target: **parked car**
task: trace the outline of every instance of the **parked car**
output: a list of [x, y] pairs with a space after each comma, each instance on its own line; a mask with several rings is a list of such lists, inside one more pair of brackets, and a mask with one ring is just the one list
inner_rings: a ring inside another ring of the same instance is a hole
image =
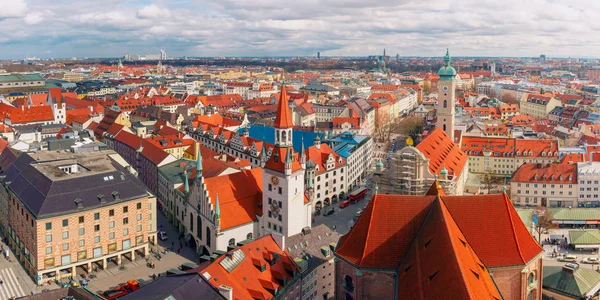
[[167, 236], [166, 232], [162, 231], [159, 231], [158, 234], [159, 239], [163, 241], [168, 239], [168, 234]]
[[339, 207], [341, 208], [345, 208], [349, 206], [350, 204], [350, 200], [344, 200], [344, 201], [340, 203]]
[[332, 209], [325, 211], [323, 215], [326, 216], [332, 215], [334, 213], [334, 209], [332, 207]]
[[596, 257], [589, 257], [587, 258], [583, 260], [582, 259], [582, 263], [593, 264], [600, 264], [600, 259]]
[[564, 255], [564, 256], [559, 258], [558, 260], [564, 262], [577, 262], [577, 256], [571, 255]]
[[363, 212], [363, 209], [360, 209], [356, 211], [355, 214], [355, 215], [357, 218], [361, 216]]

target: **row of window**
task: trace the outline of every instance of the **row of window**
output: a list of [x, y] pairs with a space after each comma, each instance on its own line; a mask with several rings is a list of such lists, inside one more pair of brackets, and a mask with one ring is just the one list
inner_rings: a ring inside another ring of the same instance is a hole
[[[62, 227], [68, 227], [69, 225], [69, 221], [68, 219], [64, 219], [63, 221], [62, 219]], [[85, 221], [85, 217], [83, 216], [79, 216], [78, 219], [78, 223], [82, 225]], [[52, 222], [47, 222], [45, 225], [46, 230], [51, 230], [52, 228]], [[94, 213], [94, 220], [96, 221], [100, 220], [100, 213], [96, 212], [98, 213]], [[112, 210], [109, 210], [109, 217], [113, 217], [114, 215], [114, 209], [110, 209]], [[137, 202], [136, 207], [139, 211], [142, 207], [142, 203], [138, 203]], [[128, 206], [124, 206], [123, 209], [123, 213], [127, 213], [128, 211]], [[139, 213], [136, 220], [140, 221], [142, 217]], [[128, 224], [125, 221], [129, 219], [128, 218], [124, 218], [124, 224]], [[100, 225], [95, 225], [98, 226]]]
[[[72, 259], [71, 254], [61, 255], [61, 266], [65, 266], [72, 263]], [[55, 257], [49, 257], [44, 260], [44, 268], [50, 268], [55, 266]], [[80, 261], [88, 259], [87, 250], [82, 250], [77, 252], [77, 260], [75, 261]], [[93, 258], [100, 258], [103, 254], [103, 249], [101, 246], [93, 249]], [[109, 254], [118, 251], [117, 247], [117, 243], [112, 243], [107, 245], [107, 253]], [[122, 241], [122, 250], [126, 250], [131, 248], [131, 239], [126, 240]], [[143, 235], [138, 235], [135, 239], [136, 246], [144, 243], [144, 239]], [[52, 251], [48, 252], [48, 248], [46, 248], [46, 253], [50, 255]]]

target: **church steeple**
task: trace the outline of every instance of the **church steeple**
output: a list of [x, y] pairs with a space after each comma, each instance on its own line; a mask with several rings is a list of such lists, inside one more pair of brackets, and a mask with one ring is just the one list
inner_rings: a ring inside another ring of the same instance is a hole
[[282, 82], [281, 90], [279, 100], [277, 113], [274, 124], [275, 132], [275, 145], [279, 147], [288, 147], [292, 146], [292, 130], [293, 124], [286, 90], [285, 83], [286, 82]]
[[200, 150], [200, 146], [199, 145], [197, 152], [196, 157], [197, 155], [196, 166], [196, 179], [199, 179], [202, 175], [202, 159]]

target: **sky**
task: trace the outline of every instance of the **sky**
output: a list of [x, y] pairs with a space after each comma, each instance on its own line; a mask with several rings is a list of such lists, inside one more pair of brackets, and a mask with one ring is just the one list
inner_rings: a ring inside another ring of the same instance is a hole
[[381, 54], [385, 47], [388, 55], [415, 56], [443, 56], [447, 47], [453, 56], [538, 56], [545, 53], [548, 57], [597, 57], [600, 44], [600, 0], [319, 0], [174, 0], [170, 1], [64, 0], [0, 0], [0, 58], [19, 59], [27, 57], [119, 57], [127, 53], [142, 54], [158, 54], [160, 49], [165, 49], [169, 57], [189, 56], [315, 56], [318, 50], [324, 56], [359, 56]]

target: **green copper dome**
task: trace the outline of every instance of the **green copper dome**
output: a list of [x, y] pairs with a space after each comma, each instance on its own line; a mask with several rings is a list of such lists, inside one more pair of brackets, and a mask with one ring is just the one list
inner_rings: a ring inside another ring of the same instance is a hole
[[457, 73], [455, 69], [451, 66], [450, 65], [450, 58], [448, 49], [447, 48], [447, 52], [444, 58], [444, 66], [443, 66], [439, 69], [438, 74], [442, 80], [445, 79], [452, 79]]
[[379, 161], [378, 159], [378, 162], [376, 164], [376, 168], [378, 169], [382, 169], [384, 165], [383, 164], [380, 159]]
[[448, 174], [448, 170], [445, 168], [445, 165], [440, 172], [441, 175], [446, 175]]

